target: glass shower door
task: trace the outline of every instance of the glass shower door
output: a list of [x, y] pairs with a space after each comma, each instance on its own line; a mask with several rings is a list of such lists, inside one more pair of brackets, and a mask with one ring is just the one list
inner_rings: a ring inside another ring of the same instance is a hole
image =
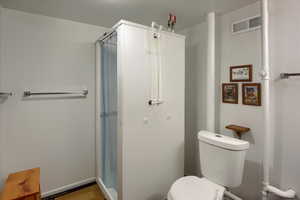
[[118, 123], [117, 100], [117, 35], [115, 32], [101, 43], [101, 105], [101, 121], [102, 153], [102, 180], [108, 191], [115, 200], [117, 200], [117, 137]]

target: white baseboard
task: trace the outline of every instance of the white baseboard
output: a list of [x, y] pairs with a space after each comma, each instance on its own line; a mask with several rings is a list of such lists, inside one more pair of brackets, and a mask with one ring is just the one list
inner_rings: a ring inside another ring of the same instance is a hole
[[63, 192], [68, 190], [73, 189], [77, 187], [91, 183], [96, 181], [96, 178], [94, 177], [93, 177], [80, 181], [67, 185], [61, 187], [53, 190], [51, 190], [47, 192], [42, 193], [42, 198], [43, 198], [53, 195]]
[[98, 177], [96, 177], [96, 181], [99, 187], [104, 194], [106, 199], [109, 200], [114, 200], [110, 193], [108, 191], [101, 179]]

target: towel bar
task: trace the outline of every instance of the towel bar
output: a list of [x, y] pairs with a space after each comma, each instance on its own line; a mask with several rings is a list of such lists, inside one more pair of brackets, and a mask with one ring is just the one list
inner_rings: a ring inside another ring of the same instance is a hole
[[88, 90], [83, 90], [79, 92], [38, 92], [24, 91], [24, 97], [34, 96], [39, 95], [78, 95], [87, 96], [88, 92]]

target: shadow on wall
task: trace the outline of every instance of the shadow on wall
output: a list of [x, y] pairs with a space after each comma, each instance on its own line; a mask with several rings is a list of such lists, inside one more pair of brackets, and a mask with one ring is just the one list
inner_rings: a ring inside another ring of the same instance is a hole
[[0, 104], [6, 103], [4, 102], [9, 98], [7, 97], [0, 97]]
[[147, 200], [164, 200], [167, 198], [159, 194], [155, 194], [155, 195], [150, 196], [152, 197], [147, 198]]
[[1, 192], [4, 186], [5, 179], [1, 173], [0, 176], [0, 200], [1, 198]]
[[245, 165], [243, 179], [241, 186], [237, 188], [232, 189], [232, 192], [237, 195], [246, 200], [254, 200], [261, 199], [262, 182], [263, 172], [263, 167], [262, 163], [252, 162], [254, 161], [245, 160]]
[[[272, 194], [271, 193], [268, 199], [271, 200], [283, 200], [284, 198], [279, 197]], [[297, 198], [291, 199], [294, 200], [300, 200], [299, 197], [295, 197]]]
[[248, 132], [243, 136], [242, 135], [243, 138], [242, 139], [249, 142], [250, 144], [255, 145], [255, 139], [252, 133], [252, 130], [251, 130]]

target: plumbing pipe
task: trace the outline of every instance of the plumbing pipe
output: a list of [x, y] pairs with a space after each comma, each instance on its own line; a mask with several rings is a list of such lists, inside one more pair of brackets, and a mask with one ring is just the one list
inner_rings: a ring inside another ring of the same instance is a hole
[[270, 192], [280, 197], [287, 198], [294, 198], [296, 194], [295, 191], [291, 190], [283, 191], [275, 187], [270, 185], [269, 181], [270, 177], [269, 178], [270, 170], [270, 156], [272, 155], [271, 146], [270, 142], [272, 138], [271, 123], [270, 87], [270, 68], [269, 37], [269, 0], [262, 0], [262, 42], [262, 61], [263, 69], [261, 73], [262, 79], [264, 82], [263, 86], [264, 96], [265, 94], [263, 106], [264, 104], [265, 135], [264, 157], [263, 168], [264, 172], [263, 181], [264, 187], [262, 193], [262, 200], [268, 200], [268, 193]]
[[[162, 50], [162, 38], [160, 37], [158, 41], [157, 52], [158, 53], [157, 56], [157, 62], [158, 60], [157, 64], [158, 72], [157, 76], [158, 80], [158, 91], [157, 96], [158, 94], [157, 99], [159, 104], [161, 104], [163, 102], [162, 97], [163, 90], [162, 71], [162, 67], [163, 63], [162, 60], [163, 58], [162, 53], [166, 53]], [[160, 26], [160, 31], [162, 30], [162, 26]]]
[[262, 78], [264, 82], [263, 87], [264, 95], [265, 95], [263, 99], [264, 103], [263, 102], [264, 110], [265, 132], [264, 159], [263, 166], [264, 174], [263, 178], [265, 186], [269, 184], [269, 180], [270, 152], [270, 142], [272, 138], [271, 137], [272, 132], [271, 134], [270, 109], [270, 76], [269, 55], [269, 21], [268, 4], [268, 0], [262, 0], [262, 55], [262, 63], [263, 71], [261, 72]]
[[275, 187], [270, 185], [266, 185], [264, 189], [264, 191], [265, 193], [270, 192], [280, 197], [285, 198], [295, 198], [296, 194], [294, 190], [290, 189], [285, 191], [283, 191]]
[[242, 200], [242, 199], [234, 194], [227, 190], [225, 190], [224, 193], [224, 195], [232, 199], [233, 200]]
[[216, 99], [215, 90], [215, 39], [215, 14], [214, 12], [210, 12], [207, 16], [208, 24], [208, 33], [207, 54], [207, 92], [206, 90], [207, 96], [207, 101], [206, 106], [207, 104], [206, 113], [206, 120], [207, 118], [206, 124], [206, 128], [208, 131], [215, 132], [215, 97]]

